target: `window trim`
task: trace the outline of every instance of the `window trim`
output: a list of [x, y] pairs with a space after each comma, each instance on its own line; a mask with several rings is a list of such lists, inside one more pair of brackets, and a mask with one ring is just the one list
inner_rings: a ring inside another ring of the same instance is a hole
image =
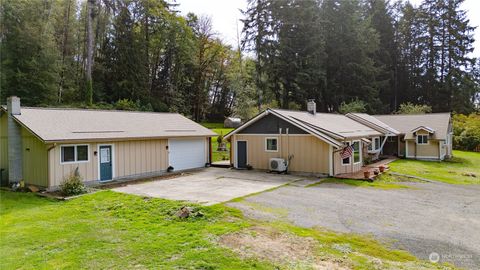
[[[348, 161], [349, 159], [348, 163], [344, 163], [344, 160], [346, 159], [344, 159], [340, 156], [341, 162], [342, 167], [343, 166], [347, 166], [351, 165], [352, 161], [353, 152], [352, 151], [352, 156], [348, 157]], [[348, 144], [346, 145], [349, 146], [351, 145], [351, 142], [349, 141], [344, 143]], [[339, 154], [340, 155], [340, 152]]]
[[352, 155], [352, 160], [354, 165], [362, 163], [362, 145], [360, 140], [353, 140], [352, 143], [352, 147], [354, 143], [355, 145], [355, 142], [358, 142], [359, 147], [358, 149], [359, 157], [359, 161], [357, 162], [355, 162], [355, 157], [354, 159], [355, 153], [355, 149], [353, 150]]
[[[381, 147], [381, 140], [379, 136], [375, 136], [377, 137], [372, 137], [371, 142], [368, 146], [367, 150], [370, 151], [376, 151], [380, 149]], [[377, 145], [375, 144], [377, 139], [378, 139], [378, 148], [374, 147]]]
[[[90, 162], [90, 145], [88, 144], [62, 144], [64, 145], [60, 145], [60, 164], [62, 165], [69, 164], [86, 163]], [[64, 162], [62, 159], [62, 152], [64, 147], [74, 147], [74, 161], [70, 161]], [[78, 160], [77, 151], [77, 147], [79, 146], [87, 146], [87, 160]]]
[[[419, 145], [428, 145], [429, 143], [429, 137], [428, 139], [429, 135], [427, 134], [417, 134], [416, 137], [416, 144]], [[419, 140], [420, 137], [426, 137], [426, 142], [424, 142], [420, 143]]]
[[[264, 148], [265, 152], [278, 152], [279, 150], [279, 146], [278, 141], [279, 143], [278, 137], [265, 137], [265, 146]], [[276, 150], [269, 150], [268, 147], [268, 140], [274, 140], [272, 139], [276, 140]]]

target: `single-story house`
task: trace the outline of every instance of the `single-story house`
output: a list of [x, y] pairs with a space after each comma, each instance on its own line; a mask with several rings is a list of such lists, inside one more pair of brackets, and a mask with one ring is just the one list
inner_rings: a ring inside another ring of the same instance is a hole
[[[382, 155], [421, 159], [441, 160], [452, 156], [452, 126], [450, 113], [442, 113], [415, 115], [370, 115], [362, 113], [352, 113], [345, 115], [326, 113], [316, 113], [316, 104], [310, 100], [307, 104], [307, 111], [296, 111], [273, 109], [267, 109], [224, 137], [231, 142], [231, 165], [235, 168], [250, 168], [268, 170], [272, 170], [271, 163], [278, 159], [288, 166], [288, 171], [316, 174], [333, 175], [360, 171], [362, 166], [368, 161], [376, 160]], [[351, 158], [342, 158], [340, 153], [350, 145], [354, 146]]]
[[[251, 167], [255, 169], [271, 170], [271, 159], [281, 158], [286, 165], [288, 160], [288, 171], [295, 172], [304, 172], [319, 175], [334, 175], [359, 171], [364, 164], [364, 156], [372, 138], [382, 136], [382, 133], [341, 114], [317, 113], [314, 101], [308, 101], [308, 111], [295, 111], [275, 109], [267, 109], [228, 134], [224, 137], [231, 142], [231, 165], [235, 168], [246, 168]], [[353, 145], [353, 154], [347, 158], [341, 158], [341, 152], [346, 145]]]
[[177, 171], [203, 167], [211, 161], [211, 138], [215, 133], [177, 113], [164, 113], [51, 108], [41, 108], [21, 107], [19, 97], [9, 97], [7, 107], [0, 108], [0, 168], [3, 172], [2, 177], [7, 177], [11, 183], [22, 180], [26, 183], [52, 189], [58, 187], [65, 178], [77, 169], [85, 182], [93, 182], [156, 176], [170, 170]]
[[404, 115], [371, 115], [365, 114], [353, 113], [346, 116], [349, 117], [385, 134], [373, 140], [381, 141], [379, 149], [383, 155], [393, 155], [408, 158], [431, 160], [443, 160], [452, 156], [452, 146], [453, 134], [451, 113], [437, 113]]

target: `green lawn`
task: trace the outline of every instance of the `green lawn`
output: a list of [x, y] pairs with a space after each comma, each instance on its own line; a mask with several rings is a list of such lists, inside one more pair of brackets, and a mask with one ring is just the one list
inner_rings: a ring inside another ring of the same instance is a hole
[[[420, 177], [452, 184], [480, 184], [480, 153], [461, 151], [453, 151], [454, 156], [451, 160], [441, 161], [425, 161], [401, 159], [390, 164], [392, 171], [396, 172]], [[473, 174], [477, 177], [468, 176], [468, 174]]]
[[54, 201], [38, 197], [33, 194], [0, 191], [0, 264], [0, 269], [133, 269], [271, 269], [286, 268], [286, 266], [253, 256], [245, 257], [217, 243], [225, 234], [242, 233], [257, 237], [257, 232], [249, 231], [253, 226], [266, 228], [277, 233], [293, 235], [298, 239], [305, 237], [314, 240], [313, 256], [341, 264], [346, 267], [356, 269], [372, 269], [380, 264], [387, 268], [402, 268], [406, 266], [415, 269], [440, 267], [417, 259], [407, 252], [390, 249], [369, 237], [351, 234], [339, 234], [319, 229], [302, 229], [286, 223], [264, 223], [243, 218], [239, 211], [220, 205], [206, 207], [193, 205], [203, 212], [204, 216], [182, 221], [173, 215], [184, 203], [159, 199], [150, 199], [108, 191], [103, 191], [83, 196], [67, 201]]
[[[230, 159], [229, 148], [230, 150], [230, 143], [226, 140], [227, 146], [227, 150], [229, 151], [223, 152], [225, 151], [217, 151], [218, 145], [217, 138], [218, 136], [214, 137], [212, 137], [212, 149], [213, 151], [212, 156], [213, 162], [225, 160], [229, 160]], [[223, 127], [223, 123], [202, 123], [203, 126], [208, 128], [220, 135], [221, 134], [224, 136], [234, 129], [232, 128], [225, 128]]]

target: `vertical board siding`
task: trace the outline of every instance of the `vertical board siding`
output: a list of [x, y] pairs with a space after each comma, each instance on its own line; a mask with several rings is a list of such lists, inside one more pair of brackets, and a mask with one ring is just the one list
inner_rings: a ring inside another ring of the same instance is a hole
[[[323, 174], [329, 174], [329, 145], [313, 136], [309, 135], [292, 135], [288, 136], [284, 134], [280, 135], [258, 135], [234, 134], [232, 141], [234, 145], [232, 149], [234, 153], [232, 158], [236, 159], [236, 152], [235, 145], [237, 141], [247, 141], [247, 163], [255, 169], [260, 169], [269, 170], [269, 158], [282, 158], [286, 159], [290, 155], [294, 156], [290, 163], [289, 170], [295, 172], [305, 172]], [[268, 137], [278, 137], [278, 152], [269, 152], [265, 151], [265, 139]]]
[[83, 143], [89, 145], [89, 161], [76, 163], [64, 164], [60, 164], [61, 154], [61, 144], [56, 145], [50, 152], [48, 157], [50, 164], [50, 175], [49, 173], [50, 186], [57, 186], [78, 167], [80, 175], [84, 181], [95, 181], [99, 179], [98, 166], [99, 168], [99, 155], [94, 155], [94, 151], [98, 151], [98, 145], [113, 145], [112, 152], [113, 150], [114, 173], [113, 171], [114, 178], [120, 178], [164, 171], [168, 168], [168, 151], [166, 150], [167, 140], [163, 139], [155, 140], [127, 141], [111, 142]]
[[[346, 165], [342, 165], [342, 159], [340, 155], [340, 149], [336, 149], [335, 151], [334, 149], [334, 156], [333, 160], [334, 164], [334, 175], [338, 174], [349, 173], [360, 171], [363, 165], [363, 157], [362, 157], [360, 162], [356, 164], [353, 163], [353, 153], [350, 159], [350, 164]], [[361, 146], [360, 147], [362, 150], [361, 156], [363, 155], [364, 147], [364, 143], [360, 141]]]
[[5, 170], [3, 173], [2, 177], [8, 177], [8, 138], [7, 121], [7, 117], [8, 117], [7, 113], [2, 113], [1, 117], [0, 118], [0, 169], [4, 169]]
[[23, 179], [26, 183], [44, 187], [48, 186], [47, 156], [47, 150], [46, 145], [26, 129], [22, 127], [22, 140], [23, 162]]
[[439, 158], [440, 152], [439, 145], [440, 141], [429, 140], [427, 145], [422, 145], [416, 144], [416, 141], [409, 140], [407, 143], [408, 143], [408, 150], [407, 157], [412, 157], [423, 158], [421, 157], [430, 158]]

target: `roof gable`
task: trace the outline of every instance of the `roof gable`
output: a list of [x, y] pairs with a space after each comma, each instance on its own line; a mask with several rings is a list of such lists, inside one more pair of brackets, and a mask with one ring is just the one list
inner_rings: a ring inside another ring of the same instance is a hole
[[445, 140], [448, 134], [451, 121], [451, 117], [450, 113], [432, 113], [428, 114], [398, 115], [374, 115], [375, 118], [392, 127], [397, 130], [403, 134], [408, 135], [406, 138], [410, 138], [416, 128], [423, 127], [432, 130], [434, 134], [433, 139]]

